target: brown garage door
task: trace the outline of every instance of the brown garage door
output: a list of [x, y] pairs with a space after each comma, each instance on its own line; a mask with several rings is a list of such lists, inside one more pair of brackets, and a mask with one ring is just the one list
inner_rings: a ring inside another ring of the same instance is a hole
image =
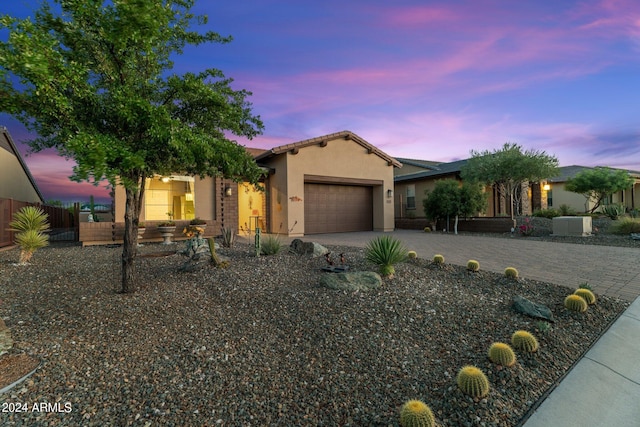
[[369, 231], [373, 230], [373, 210], [372, 187], [310, 183], [305, 183], [305, 234], [331, 233], [340, 232]]

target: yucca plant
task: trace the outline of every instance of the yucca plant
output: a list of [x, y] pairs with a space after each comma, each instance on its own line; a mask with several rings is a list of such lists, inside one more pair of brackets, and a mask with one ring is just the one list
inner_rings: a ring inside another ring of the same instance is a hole
[[400, 425], [403, 427], [435, 427], [435, 419], [431, 409], [423, 402], [419, 400], [408, 400], [402, 407], [400, 411]]
[[261, 244], [261, 254], [266, 255], [274, 255], [278, 253], [282, 248], [282, 244], [280, 240], [277, 236], [272, 235], [268, 235], [262, 239]]
[[369, 261], [379, 266], [381, 275], [384, 276], [391, 277], [395, 272], [394, 265], [405, 260], [407, 257], [407, 250], [399, 240], [391, 236], [386, 235], [384, 236], [380, 236], [370, 241], [365, 248], [365, 258]]
[[19, 245], [20, 249], [19, 264], [25, 264], [29, 262], [36, 250], [48, 245], [48, 235], [44, 233], [49, 230], [49, 225], [47, 221], [48, 215], [38, 207], [31, 206], [27, 206], [15, 213], [14, 218], [9, 224], [10, 230], [18, 232], [15, 237], [15, 242]]

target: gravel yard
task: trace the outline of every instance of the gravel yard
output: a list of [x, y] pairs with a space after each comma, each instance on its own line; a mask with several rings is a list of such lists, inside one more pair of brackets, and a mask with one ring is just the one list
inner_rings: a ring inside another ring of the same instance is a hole
[[[41, 367], [21, 385], [0, 396], [2, 407], [25, 402], [27, 413], [0, 413], [2, 425], [33, 426], [61, 425], [220, 426], [380, 426], [397, 425], [399, 407], [408, 399], [421, 399], [432, 408], [441, 426], [515, 426], [629, 304], [603, 296], [582, 315], [564, 310], [563, 299], [574, 290], [521, 278], [517, 282], [489, 272], [468, 273], [464, 268], [451, 265], [436, 267], [421, 259], [396, 265], [396, 277], [384, 280], [383, 288], [365, 293], [328, 290], [318, 284], [326, 260], [283, 252], [274, 256], [255, 258], [249, 245], [238, 244], [233, 248], [218, 251], [232, 260], [228, 269], [216, 269], [207, 263], [197, 272], [181, 272], [184, 256], [166, 253], [166, 245], [143, 245], [137, 264], [137, 292], [129, 295], [118, 294], [121, 247], [53, 246], [37, 251], [30, 266], [12, 266], [18, 258], [18, 250], [0, 252], [0, 315], [12, 331], [15, 353], [25, 353], [41, 360]], [[500, 368], [489, 361], [486, 354], [491, 342], [509, 342], [513, 332], [523, 328], [537, 335], [541, 349], [533, 355], [518, 354], [518, 361], [513, 368]], [[482, 368], [493, 386], [487, 398], [475, 401], [459, 391], [454, 381], [458, 370], [469, 363]], [[538, 321], [513, 312], [510, 301], [517, 294], [551, 307], [557, 321], [544, 333]], [[352, 270], [373, 270], [360, 248], [328, 247], [334, 253], [345, 253]], [[32, 411], [32, 404], [59, 402], [58, 411]]]

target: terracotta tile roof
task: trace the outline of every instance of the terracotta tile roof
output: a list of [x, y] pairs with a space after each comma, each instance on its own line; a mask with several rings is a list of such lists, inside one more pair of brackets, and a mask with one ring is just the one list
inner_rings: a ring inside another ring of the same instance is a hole
[[256, 160], [260, 160], [266, 158], [285, 153], [292, 150], [298, 150], [305, 147], [324, 143], [330, 140], [340, 139], [351, 140], [366, 148], [371, 154], [375, 154], [385, 160], [391, 165], [398, 167], [402, 167], [402, 165], [399, 161], [380, 150], [352, 132], [346, 130], [344, 131], [317, 137], [293, 143], [278, 146], [266, 151], [266, 152], [255, 157]]

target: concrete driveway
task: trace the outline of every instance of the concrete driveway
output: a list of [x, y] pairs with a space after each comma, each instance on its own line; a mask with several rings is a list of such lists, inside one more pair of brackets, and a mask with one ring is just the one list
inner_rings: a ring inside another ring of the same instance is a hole
[[[640, 295], [640, 249], [537, 241], [520, 238], [506, 238], [436, 233], [426, 233], [414, 230], [397, 230], [390, 233], [366, 232], [309, 235], [301, 239], [305, 241], [314, 241], [324, 245], [338, 245], [364, 247], [370, 240], [379, 235], [388, 234], [400, 239], [408, 249], [416, 251], [419, 258], [430, 259], [438, 253], [443, 255], [447, 263], [465, 265], [470, 258], [478, 260], [482, 269], [502, 273], [506, 267], [515, 267], [519, 272], [521, 277], [563, 285], [574, 288], [586, 281], [592, 286], [595, 292], [631, 301]], [[293, 238], [285, 239], [288, 244]]]

